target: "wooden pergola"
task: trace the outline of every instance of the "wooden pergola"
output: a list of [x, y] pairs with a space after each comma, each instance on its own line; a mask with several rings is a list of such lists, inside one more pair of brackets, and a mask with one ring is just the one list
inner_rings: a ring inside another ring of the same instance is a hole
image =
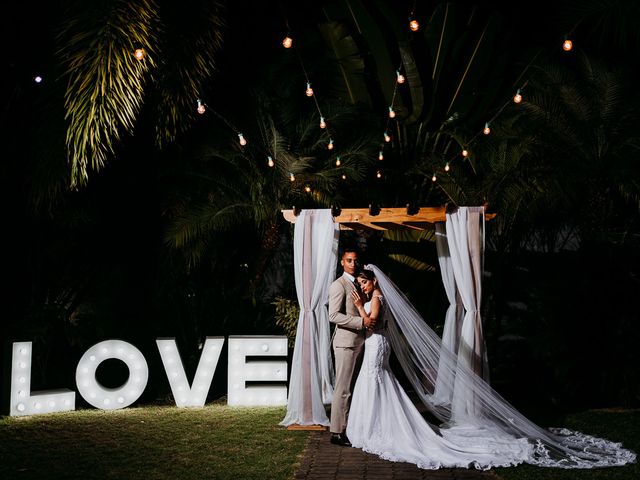
[[[374, 230], [378, 231], [407, 229], [412, 230], [421, 230], [434, 229], [434, 223], [446, 221], [447, 206], [439, 207], [421, 207], [414, 213], [408, 213], [408, 208], [381, 208], [376, 213], [366, 208], [341, 209], [334, 218], [335, 222], [340, 224], [340, 230]], [[296, 212], [291, 209], [282, 211], [284, 218], [291, 223], [296, 223]], [[494, 218], [496, 214], [485, 214], [486, 221]]]

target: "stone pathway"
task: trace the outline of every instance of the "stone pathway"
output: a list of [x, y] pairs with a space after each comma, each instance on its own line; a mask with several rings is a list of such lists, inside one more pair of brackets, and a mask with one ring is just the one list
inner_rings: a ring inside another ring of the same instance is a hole
[[310, 436], [301, 464], [293, 478], [297, 480], [372, 480], [376, 479], [419, 480], [496, 480], [500, 478], [491, 472], [480, 471], [473, 469], [456, 469], [422, 470], [412, 464], [386, 461], [355, 448], [337, 446], [330, 443], [328, 432], [314, 432]]

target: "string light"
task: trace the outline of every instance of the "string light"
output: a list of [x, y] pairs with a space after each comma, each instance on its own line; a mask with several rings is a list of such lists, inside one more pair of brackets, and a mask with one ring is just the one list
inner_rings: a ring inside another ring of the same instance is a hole
[[275, 164], [273, 158], [270, 156], [268, 156], [268, 166], [270, 167], [274, 167]]
[[321, 129], [325, 129], [326, 127], [326, 123], [324, 117], [321, 116], [320, 119], [320, 123], [319, 125]]
[[145, 57], [146, 56], [146, 52], [145, 49], [140, 47], [141, 48], [136, 48], [134, 52], [134, 56], [138, 61], [142, 61]]
[[247, 142], [242, 133], [238, 133], [239, 141], [239, 142], [241, 146], [245, 146], [247, 143]]
[[34, 82], [39, 84], [40, 83], [44, 80], [43, 79], [40, 75], [36, 75], [34, 78]]
[[287, 35], [284, 39], [283, 38], [282, 44], [284, 48], [288, 49], [292, 47], [292, 43], [293, 41], [291, 37]]
[[486, 122], [484, 127], [483, 132], [485, 135], [489, 135], [490, 131], [491, 131], [489, 126], [489, 122]]
[[435, 172], [432, 177], [432, 181], [435, 182], [436, 182], [437, 178]]
[[398, 84], [402, 84], [405, 82], [405, 78], [404, 75], [401, 74], [399, 70], [396, 71], [397, 75], [397, 82]]
[[328, 143], [327, 147], [329, 150], [333, 150], [334, 146], [334, 142], [333, 139], [329, 139], [329, 145]]
[[391, 141], [391, 138], [385, 130], [384, 135], [384, 139], [386, 143], [387, 141], [387, 143]]
[[573, 42], [569, 39], [565, 39], [562, 46], [563, 50], [568, 51], [572, 50], [573, 46]]
[[378, 170], [376, 174], [376, 176], [378, 179], [382, 178], [382, 174], [381, 171]]
[[340, 156], [339, 155], [336, 159], [335, 164], [336, 166], [340, 166], [341, 164]]
[[419, 22], [415, 19], [411, 19], [410, 17], [409, 26], [410, 30], [414, 32], [418, 31], [420, 27]]
[[389, 108], [389, 118], [395, 118], [396, 114], [391, 105]]
[[201, 99], [198, 99], [197, 102], [197, 112], [200, 114], [204, 114], [206, 110], [206, 108]]
[[290, 172], [290, 181], [293, 182], [295, 181], [295, 177], [294, 174]]
[[465, 158], [469, 156], [469, 154], [468, 150], [464, 149], [463, 149], [461, 153], [464, 158], [465, 156]]
[[450, 169], [450, 166], [448, 162], [447, 162], [444, 168], [444, 169], [447, 173]]
[[517, 92], [513, 98], [513, 101], [517, 104], [518, 104], [522, 101], [522, 97], [520, 89], [518, 89]]
[[381, 149], [379, 152], [378, 158], [381, 162], [384, 158], [383, 152]]
[[305, 95], [309, 97], [313, 96], [314, 92], [311, 86], [310, 82], [307, 82], [307, 87], [305, 93], [307, 94]]
[[341, 178], [343, 179], [341, 180], [346, 180], [347, 178], [346, 174], [342, 174]]
[[308, 193], [312, 192], [311, 191], [311, 187], [307, 185], [306, 187], [305, 185], [305, 191]]

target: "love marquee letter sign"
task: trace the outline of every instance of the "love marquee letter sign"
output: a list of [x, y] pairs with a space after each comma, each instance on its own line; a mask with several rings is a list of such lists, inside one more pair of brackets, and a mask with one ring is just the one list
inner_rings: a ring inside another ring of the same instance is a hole
[[[94, 407], [107, 410], [128, 407], [141, 396], [147, 384], [149, 371], [145, 357], [134, 345], [121, 340], [105, 340], [89, 348], [79, 360], [76, 371], [76, 386], [81, 396]], [[287, 390], [284, 384], [287, 380], [288, 366], [286, 360], [252, 361], [250, 357], [287, 357], [287, 338], [283, 336], [230, 336], [228, 348], [228, 406], [266, 406], [287, 405]], [[203, 347], [199, 363], [193, 379], [190, 385], [174, 338], [158, 338], [156, 342], [175, 402], [178, 407], [203, 407], [209, 391], [225, 339], [224, 337], [207, 337]], [[10, 416], [21, 416], [75, 410], [75, 392], [66, 389], [31, 392], [31, 374], [32, 342], [13, 342], [10, 390]], [[129, 379], [118, 388], [106, 388], [96, 380], [96, 370], [101, 363], [110, 359], [121, 360], [129, 369]], [[259, 382], [268, 385], [247, 385], [247, 382]]]

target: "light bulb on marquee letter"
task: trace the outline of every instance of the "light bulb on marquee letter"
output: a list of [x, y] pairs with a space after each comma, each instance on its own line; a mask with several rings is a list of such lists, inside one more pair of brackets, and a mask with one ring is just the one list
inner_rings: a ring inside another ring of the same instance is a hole
[[69, 411], [75, 410], [75, 392], [65, 389], [50, 390], [38, 392], [31, 392], [32, 342], [15, 342], [13, 345], [11, 361], [10, 403], [9, 416], [19, 416]]
[[[287, 379], [287, 336], [229, 336], [228, 381], [227, 403], [231, 406], [268, 406], [287, 405], [287, 388], [285, 384]], [[284, 360], [272, 361], [247, 361], [248, 356], [273, 356], [284, 357]], [[246, 382], [282, 382], [282, 385], [272, 386], [246, 386]]]

